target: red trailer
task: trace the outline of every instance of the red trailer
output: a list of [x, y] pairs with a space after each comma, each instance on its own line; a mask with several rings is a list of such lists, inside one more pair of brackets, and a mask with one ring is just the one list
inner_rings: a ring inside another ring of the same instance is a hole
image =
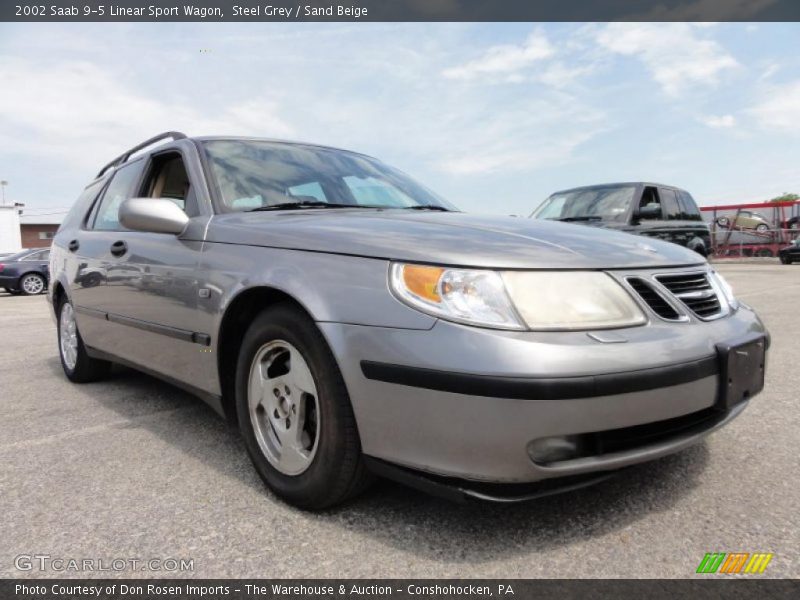
[[773, 257], [778, 255], [778, 249], [788, 244], [800, 235], [800, 201], [709, 206], [701, 207], [703, 216], [710, 226], [714, 258], [731, 258], [745, 256]]

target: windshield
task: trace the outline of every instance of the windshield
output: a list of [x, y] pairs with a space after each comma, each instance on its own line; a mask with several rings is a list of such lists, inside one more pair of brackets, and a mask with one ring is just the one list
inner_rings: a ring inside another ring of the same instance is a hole
[[239, 140], [212, 140], [203, 143], [221, 199], [227, 209], [235, 211], [256, 210], [288, 203], [318, 207], [327, 205], [390, 208], [408, 208], [431, 206], [455, 210], [454, 207], [404, 174], [372, 158], [340, 150], [274, 142]]
[[599, 220], [624, 222], [633, 199], [635, 190], [635, 186], [589, 188], [558, 193], [552, 195], [543, 202], [532, 214], [532, 218], [543, 219], [570, 220]]

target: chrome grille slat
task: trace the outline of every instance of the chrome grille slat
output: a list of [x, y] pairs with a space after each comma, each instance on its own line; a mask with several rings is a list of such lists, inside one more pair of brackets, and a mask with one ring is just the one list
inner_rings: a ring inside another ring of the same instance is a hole
[[670, 272], [663, 271], [644, 274], [629, 273], [624, 275], [625, 282], [632, 292], [656, 315], [663, 320], [674, 322], [688, 322], [692, 316], [702, 320], [713, 320], [724, 316], [729, 313], [728, 306], [714, 280], [707, 271]]
[[654, 279], [672, 294], [697, 317], [703, 319], [709, 319], [722, 315], [723, 307], [717, 292], [712, 285], [706, 273], [687, 273], [683, 274], [655, 275]]
[[656, 314], [663, 319], [670, 321], [679, 321], [685, 318], [673, 308], [667, 300], [649, 283], [645, 279], [637, 277], [629, 277], [626, 282]]
[[711, 289], [706, 290], [689, 291], [674, 293], [675, 296], [681, 299], [695, 299], [699, 300], [711, 298], [716, 296], [715, 292]]

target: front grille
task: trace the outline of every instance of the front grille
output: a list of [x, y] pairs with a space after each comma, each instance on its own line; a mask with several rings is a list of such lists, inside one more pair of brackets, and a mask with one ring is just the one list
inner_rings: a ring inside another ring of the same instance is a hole
[[682, 436], [692, 435], [708, 429], [725, 418], [725, 413], [713, 407], [693, 413], [661, 421], [618, 429], [597, 432], [586, 435], [592, 442], [589, 446], [593, 446], [598, 454], [603, 454], [628, 451], [670, 440]]
[[631, 277], [626, 280], [631, 287], [657, 315], [664, 319], [676, 321], [680, 320], [681, 316], [651, 285], [641, 278], [635, 277]]
[[615, 429], [590, 432], [572, 436], [577, 452], [568, 458], [542, 464], [549, 466], [568, 463], [577, 459], [592, 457], [602, 457], [609, 454], [630, 452], [691, 436], [707, 431], [725, 419], [728, 413], [712, 407], [692, 413], [659, 421]]
[[701, 272], [688, 273], [656, 276], [656, 280], [660, 283], [698, 317], [706, 319], [719, 315], [722, 311], [722, 306], [715, 290], [712, 286], [706, 273]]

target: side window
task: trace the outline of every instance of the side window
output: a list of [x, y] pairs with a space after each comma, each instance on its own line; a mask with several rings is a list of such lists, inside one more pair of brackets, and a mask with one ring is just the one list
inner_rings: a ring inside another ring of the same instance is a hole
[[47, 260], [46, 254], [49, 256], [49, 251], [37, 251], [39, 252], [34, 252], [24, 257], [23, 261], [40, 261]]
[[682, 212], [678, 202], [676, 191], [670, 189], [660, 188], [659, 192], [664, 211], [665, 218], [668, 220], [680, 220], [682, 217]]
[[702, 220], [702, 216], [693, 197], [687, 192], [681, 190], [678, 194], [683, 214], [685, 220], [693, 220], [698, 221]]
[[655, 187], [648, 187], [650, 186], [644, 188], [639, 206], [639, 218], [643, 220], [659, 220], [663, 218], [661, 204], [658, 193]]
[[131, 197], [132, 189], [142, 170], [142, 160], [118, 169], [106, 189], [99, 204], [92, 228], [96, 230], [118, 230], [123, 228], [119, 222], [118, 210], [123, 201]]
[[141, 191], [142, 197], [170, 199], [190, 217], [199, 215], [198, 203], [195, 192], [191, 185], [182, 157], [179, 153], [170, 153], [154, 157]]
[[89, 225], [93, 216], [96, 203], [95, 201], [103, 187], [105, 180], [97, 180], [86, 187], [75, 202], [73, 206], [62, 222], [61, 229], [64, 230], [75, 227], [79, 227], [84, 224]]

